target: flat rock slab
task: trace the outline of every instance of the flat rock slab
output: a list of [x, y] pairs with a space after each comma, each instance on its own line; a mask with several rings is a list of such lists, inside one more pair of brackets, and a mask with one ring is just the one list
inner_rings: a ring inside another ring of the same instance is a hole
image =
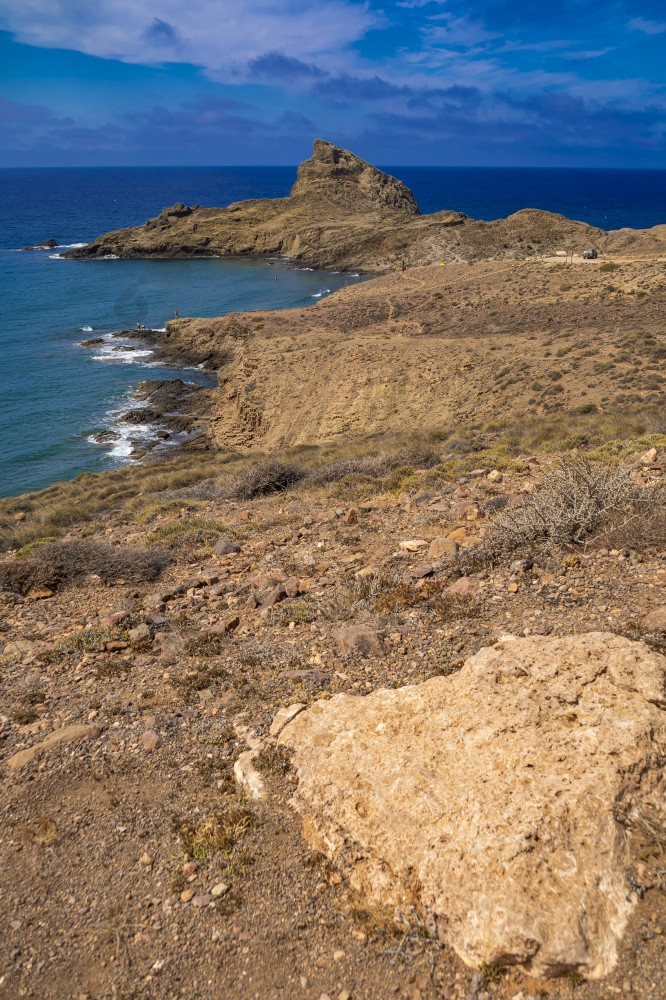
[[611, 634], [595, 633], [573, 637], [505, 639], [469, 658], [459, 673], [396, 690], [379, 690], [365, 697], [342, 694], [315, 703], [283, 728], [278, 743], [292, 748], [299, 781], [293, 802], [302, 815], [306, 840], [343, 868], [366, 904], [409, 912], [413, 906], [428, 930], [450, 944], [468, 965], [521, 963], [536, 975], [557, 975], [573, 969], [592, 979], [607, 974], [616, 962], [617, 946], [636, 901], [632, 878], [633, 827], [645, 812], [666, 822], [665, 780], [660, 766], [666, 752], [666, 659], [644, 645]]
[[5, 762], [9, 771], [15, 771], [29, 763], [46, 752], [59, 746], [83, 740], [98, 735], [100, 727], [96, 725], [78, 724], [73, 724], [51, 732], [40, 742], [13, 755]]

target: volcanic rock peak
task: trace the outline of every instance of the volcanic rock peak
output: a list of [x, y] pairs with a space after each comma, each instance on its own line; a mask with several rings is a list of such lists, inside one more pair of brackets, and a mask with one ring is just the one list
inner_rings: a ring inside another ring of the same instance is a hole
[[380, 208], [402, 212], [415, 216], [420, 214], [417, 202], [408, 187], [400, 181], [376, 168], [353, 153], [320, 139], [314, 141], [312, 158], [303, 162], [298, 168], [297, 179], [291, 191], [291, 197], [297, 198], [325, 193], [327, 200], [331, 197], [349, 202], [353, 197], [376, 203]]

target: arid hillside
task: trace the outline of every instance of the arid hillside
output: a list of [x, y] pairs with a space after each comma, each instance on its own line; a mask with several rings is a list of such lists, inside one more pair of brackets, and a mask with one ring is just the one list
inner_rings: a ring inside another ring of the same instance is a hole
[[[104, 237], [77, 256], [288, 252], [310, 262], [387, 271], [302, 309], [180, 319], [143, 335], [161, 359], [217, 371], [218, 387], [194, 389], [178, 380], [143, 385], [135, 419], [167, 420], [188, 444], [136, 455], [132, 464], [0, 502], [0, 858], [3, 874], [0, 1000], [192, 1000], [388, 1000], [662, 1000], [666, 993], [666, 502], [666, 426], [662, 375], [666, 348], [665, 231], [607, 233], [531, 210], [487, 225], [451, 213], [422, 218], [407, 188], [342, 150], [318, 143], [290, 198], [216, 210], [177, 208], [145, 226]], [[564, 259], [563, 248], [594, 240], [598, 260]]]
[[[260, 463], [209, 453], [120, 470], [0, 503], [3, 555], [0, 563], [0, 781], [3, 947], [0, 951], [0, 997], [51, 1000], [124, 997], [343, 1000], [608, 1000], [661, 1000], [666, 989], [662, 735], [666, 630], [663, 487], [666, 434], [649, 432], [645, 409], [599, 447], [596, 463], [559, 467], [559, 456], [532, 451], [531, 430], [511, 447], [501, 435], [399, 436], [359, 447], [301, 449]], [[482, 951], [470, 921], [489, 927], [485, 892], [499, 893], [509, 920], [526, 920], [546, 959], [564, 938], [562, 966], [496, 960], [507, 937], [499, 925]], [[327, 732], [299, 740], [298, 727], [337, 713], [369, 726], [350, 742], [349, 775], [331, 753], [333, 774], [307, 754], [327, 755]], [[442, 766], [443, 736], [427, 730], [447, 713], [458, 716], [447, 737], [484, 741], [478, 752], [454, 751], [466, 774]], [[509, 634], [528, 646], [534, 676], [510, 662], [475, 681], [473, 663], [504, 655]], [[426, 699], [422, 715], [411, 706], [391, 715], [391, 753], [379, 745], [387, 716], [376, 712], [393, 699]], [[383, 771], [409, 753], [393, 794], [385, 794]], [[468, 844], [478, 815], [489, 830], [481, 856]], [[296, 734], [279, 736], [298, 745], [294, 759], [275, 737], [296, 713]], [[513, 738], [522, 757], [515, 779], [506, 745]], [[371, 839], [363, 838], [364, 799], [369, 804]], [[551, 418], [549, 444], [567, 448]], [[435, 924], [429, 916], [433, 882], [439, 889]], [[338, 795], [351, 809], [356, 828], [339, 811]], [[385, 823], [397, 823], [382, 856]], [[315, 837], [322, 824], [331, 834], [328, 845]], [[574, 918], [583, 905], [591, 916], [582, 924]], [[328, 805], [315, 801], [320, 778]], [[455, 866], [455, 877], [427, 862]], [[581, 861], [576, 873], [563, 844]], [[603, 907], [605, 880], [615, 893]], [[458, 916], [447, 929], [442, 909]], [[441, 693], [427, 711], [429, 692]]]
[[219, 319], [183, 319], [169, 323], [160, 344], [164, 354], [219, 369], [220, 388], [211, 392], [207, 415], [210, 432], [218, 448], [271, 450], [288, 446], [342, 441], [383, 433], [521, 418], [555, 412], [606, 411], [629, 404], [653, 404], [663, 393], [663, 361], [666, 351], [666, 266], [658, 260], [565, 263], [555, 258], [541, 261], [488, 262], [419, 268], [380, 277], [338, 292], [307, 309], [229, 315]]

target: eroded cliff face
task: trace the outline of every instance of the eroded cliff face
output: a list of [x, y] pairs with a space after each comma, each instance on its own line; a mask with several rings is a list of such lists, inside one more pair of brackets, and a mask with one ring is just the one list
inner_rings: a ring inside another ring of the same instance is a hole
[[233, 204], [223, 209], [175, 204], [144, 225], [108, 233], [84, 247], [73, 249], [66, 256], [79, 259], [106, 257], [175, 258], [209, 256], [285, 256], [308, 266], [383, 273], [401, 266], [402, 261], [409, 267], [441, 262], [493, 259], [527, 259], [571, 247], [596, 246], [606, 252], [656, 252], [664, 249], [664, 226], [650, 231], [621, 230], [613, 234], [557, 214], [528, 208], [505, 219], [490, 221], [474, 220], [459, 212], [445, 211], [422, 216], [413, 194], [402, 182], [378, 170], [354, 154], [322, 140], [315, 141], [313, 157], [300, 165], [296, 181], [288, 198], [249, 200]]

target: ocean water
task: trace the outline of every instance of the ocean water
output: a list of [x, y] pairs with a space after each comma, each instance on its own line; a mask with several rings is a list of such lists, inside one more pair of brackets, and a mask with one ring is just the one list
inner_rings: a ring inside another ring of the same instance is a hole
[[[109, 230], [142, 222], [177, 201], [221, 206], [244, 198], [285, 196], [294, 180], [294, 168], [206, 168], [0, 169], [0, 352], [2, 379], [0, 397], [0, 495], [16, 495], [86, 471], [111, 468], [129, 460], [127, 438], [102, 447], [90, 440], [92, 434], [108, 427], [131, 402], [133, 388], [145, 378], [177, 378], [207, 384], [212, 376], [196, 370], [179, 371], [154, 364], [144, 345], [131, 352], [81, 348], [78, 341], [133, 327], [139, 321], [152, 328], [162, 327], [178, 308], [180, 315], [212, 316], [240, 310], [311, 305], [343, 284], [362, 279], [338, 274], [292, 269], [284, 261], [256, 262], [241, 260], [142, 261], [113, 260], [82, 262], [61, 259], [58, 250], [20, 253], [18, 248], [54, 238], [61, 244], [84, 243]], [[648, 227], [666, 221], [666, 171], [649, 171], [422, 168], [387, 168], [412, 188], [424, 213], [451, 207], [478, 218], [494, 219], [525, 207], [545, 208], [607, 228]]]

